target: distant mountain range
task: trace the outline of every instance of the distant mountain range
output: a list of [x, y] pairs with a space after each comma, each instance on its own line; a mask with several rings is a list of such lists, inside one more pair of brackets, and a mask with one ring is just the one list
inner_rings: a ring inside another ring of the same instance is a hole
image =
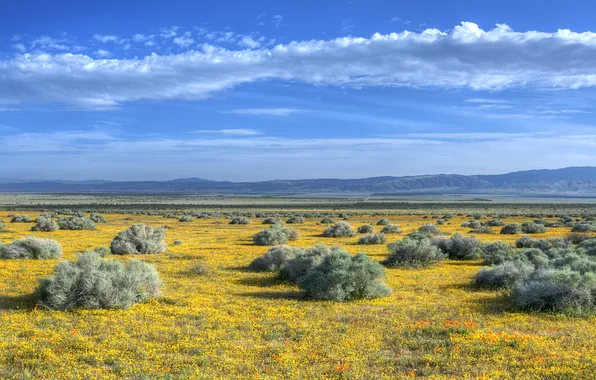
[[392, 177], [388, 176], [357, 179], [325, 179], [279, 180], [247, 182], [212, 181], [199, 178], [186, 178], [167, 181], [108, 181], [104, 180], [72, 181], [54, 180], [32, 181], [13, 179], [0, 179], [0, 192], [103, 193], [132, 193], [172, 194], [176, 193], [199, 194], [300, 194], [318, 193], [373, 194], [455, 194], [478, 193], [517, 194], [589, 195], [596, 194], [596, 167], [569, 167], [561, 169], [521, 171], [498, 175], [460, 175], [448, 174]]

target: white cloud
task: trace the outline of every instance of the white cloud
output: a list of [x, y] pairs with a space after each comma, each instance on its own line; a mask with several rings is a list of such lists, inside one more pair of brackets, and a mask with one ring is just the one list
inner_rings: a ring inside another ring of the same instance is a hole
[[22, 53], [26, 51], [26, 48], [24, 44], [20, 43], [11, 45], [12, 47]]
[[135, 42], [144, 42], [148, 40], [150, 38], [143, 34], [136, 34], [132, 37], [132, 41]]
[[252, 129], [220, 129], [218, 130], [200, 130], [194, 131], [195, 133], [210, 134], [228, 135], [241, 136], [255, 136], [262, 135], [264, 132]]
[[61, 51], [69, 50], [69, 47], [63, 44], [64, 40], [60, 40], [52, 38], [48, 36], [41, 36], [33, 41], [31, 45], [32, 48], [46, 49], [51, 50], [63, 50]]
[[272, 23], [277, 27], [278, 27], [282, 26], [283, 22], [283, 16], [277, 14], [272, 16]]
[[391, 22], [400, 22], [401, 20], [401, 18], [396, 16], [397, 17], [393, 17], [390, 21]]
[[300, 109], [290, 108], [254, 108], [250, 109], [237, 109], [224, 112], [226, 113], [242, 115], [256, 115], [283, 116], [289, 116], [293, 114], [301, 111]]
[[[510, 88], [573, 89], [596, 86], [596, 32], [575, 33], [565, 29], [550, 33], [533, 31], [517, 33], [501, 23], [488, 32], [467, 21], [447, 32], [431, 29], [418, 33], [410, 32], [375, 34], [371, 38], [349, 37], [326, 40], [293, 42], [272, 47], [249, 50], [232, 50], [205, 44], [201, 50], [169, 55], [152, 55], [139, 59], [96, 60], [83, 54], [30, 54], [0, 61], [0, 98], [5, 103], [62, 103], [86, 107], [106, 106], [144, 99], [201, 99], [238, 85], [259, 81], [274, 80], [357, 88], [374, 86], [399, 87], [464, 88], [497, 91]], [[204, 35], [214, 41], [236, 41], [232, 31]]]
[[247, 47], [251, 49], [254, 49], [259, 47], [260, 45], [260, 43], [247, 35], [240, 40], [238, 44], [241, 46]]
[[93, 37], [93, 39], [99, 42], [104, 43], [112, 42], [115, 43], [120, 43], [121, 39], [117, 36], [113, 35], [107, 35], [95, 34]]
[[100, 49], [101, 50], [98, 50], [94, 53], [99, 57], [106, 58], [111, 56], [112, 54], [108, 51]]
[[163, 28], [162, 27], [160, 36], [167, 39], [175, 37], [177, 34], [177, 30], [180, 28], [177, 26], [172, 26], [168, 28]]
[[185, 48], [191, 45], [195, 40], [191, 38], [191, 32], [186, 31], [182, 36], [177, 37], [173, 39], [173, 42], [183, 48]]

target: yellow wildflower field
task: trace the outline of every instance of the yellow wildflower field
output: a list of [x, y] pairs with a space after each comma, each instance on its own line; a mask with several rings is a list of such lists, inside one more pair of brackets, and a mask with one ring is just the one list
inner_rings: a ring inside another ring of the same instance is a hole
[[[7, 212], [0, 212], [7, 229], [0, 233], [2, 244], [29, 235], [53, 238], [64, 247], [64, 259], [73, 260], [77, 252], [108, 245], [117, 233], [135, 223], [169, 227], [167, 234], [168, 252], [161, 254], [136, 256], [155, 265], [164, 283], [162, 298], [121, 310], [50, 311], [35, 307], [33, 296], [38, 280], [50, 274], [57, 260], [0, 260], [0, 378], [91, 379], [153, 378], [174, 379], [388, 379], [418, 377], [442, 379], [453, 378], [596, 378], [596, 319], [592, 317], [577, 318], [553, 314], [520, 312], [510, 307], [498, 292], [473, 290], [468, 287], [471, 278], [481, 266], [481, 261], [464, 262], [447, 260], [429, 269], [387, 269], [385, 281], [394, 292], [391, 296], [375, 300], [339, 303], [304, 300], [295, 285], [279, 281], [270, 273], [251, 273], [245, 269], [250, 261], [266, 252], [269, 247], [253, 246], [251, 236], [267, 226], [260, 224], [262, 219], [253, 218], [251, 225], [229, 225], [229, 219], [200, 219], [187, 223], [155, 216], [105, 214], [108, 224], [98, 224], [96, 231], [29, 232], [30, 223], [8, 223]], [[356, 245], [357, 238], [321, 238], [325, 226], [316, 224], [321, 219], [307, 219], [305, 224], [292, 225], [302, 236], [290, 245], [311, 247], [318, 243], [341, 246], [352, 253], [364, 252], [379, 262], [387, 256], [386, 245]], [[386, 216], [406, 234], [433, 220], [415, 216]], [[455, 217], [439, 228], [449, 234], [470, 231], [459, 226], [469, 218]], [[354, 227], [378, 221], [382, 216], [353, 216], [349, 221]], [[476, 235], [480, 240], [504, 240], [512, 242], [520, 236], [497, 235]], [[564, 236], [570, 229], [561, 227], [533, 237]], [[201, 276], [191, 270], [200, 263], [211, 270]], [[506, 223], [527, 221], [531, 218], [505, 218]], [[131, 258], [113, 255], [107, 259], [125, 261]], [[389, 241], [400, 239], [401, 235], [388, 235]], [[183, 240], [183, 245], [171, 245], [176, 240]], [[24, 212], [34, 218], [40, 213]]]

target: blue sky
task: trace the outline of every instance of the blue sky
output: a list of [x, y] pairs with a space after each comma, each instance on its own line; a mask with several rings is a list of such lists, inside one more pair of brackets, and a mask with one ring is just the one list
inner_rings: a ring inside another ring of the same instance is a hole
[[374, 176], [448, 173], [485, 174], [530, 169], [596, 165], [596, 127], [594, 115], [596, 72], [596, 26], [591, 15], [596, 14], [595, 1], [507, 1], [493, 2], [465, 1], [235, 1], [104, 1], [100, 2], [3, 0], [0, 4], [0, 163], [0, 178], [154, 180], [190, 177], [237, 181], [285, 178], [354, 178]]

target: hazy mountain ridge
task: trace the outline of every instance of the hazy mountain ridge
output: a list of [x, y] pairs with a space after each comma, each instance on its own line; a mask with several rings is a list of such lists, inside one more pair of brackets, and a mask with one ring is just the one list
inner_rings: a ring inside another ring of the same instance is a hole
[[409, 192], [450, 193], [460, 193], [483, 192], [497, 193], [586, 194], [596, 193], [596, 167], [571, 167], [562, 169], [521, 171], [498, 175], [464, 175], [448, 174], [393, 177], [388, 176], [357, 179], [324, 179], [278, 180], [254, 182], [241, 182], [215, 181], [198, 178], [184, 178], [167, 181], [106, 181], [102, 180], [84, 181], [48, 181], [26, 182], [17, 179], [12, 183], [0, 183], [0, 192], [62, 192], [149, 193], [248, 194], [301, 193], [323, 192], [334, 193], [385, 193], [405, 194]]

